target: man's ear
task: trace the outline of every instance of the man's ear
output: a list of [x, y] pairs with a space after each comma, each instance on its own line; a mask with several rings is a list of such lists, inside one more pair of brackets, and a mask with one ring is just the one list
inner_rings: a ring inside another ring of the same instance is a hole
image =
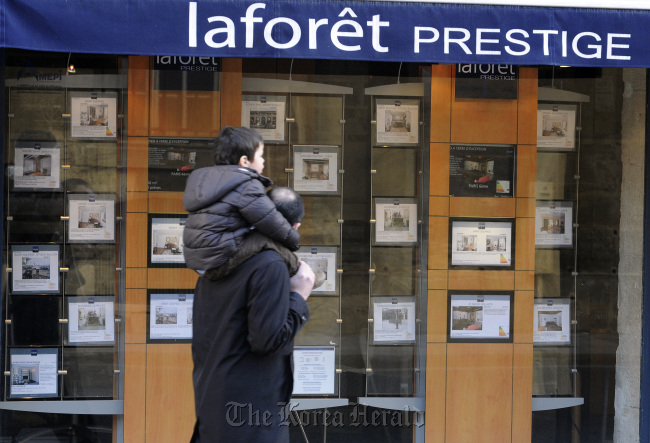
[[239, 162], [239, 166], [246, 167], [248, 167], [250, 163], [246, 155], [242, 155], [240, 158]]
[[301, 224], [299, 221], [297, 224], [296, 222], [293, 226], [292, 225], [293, 229], [298, 230], [298, 229], [301, 225]]

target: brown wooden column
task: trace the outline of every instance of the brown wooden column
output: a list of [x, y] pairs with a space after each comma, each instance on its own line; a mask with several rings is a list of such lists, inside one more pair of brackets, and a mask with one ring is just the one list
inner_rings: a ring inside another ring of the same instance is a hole
[[[454, 66], [434, 65], [432, 69], [431, 98], [429, 229], [429, 268], [426, 422], [426, 442], [530, 442], [532, 423], [532, 331], [534, 267], [535, 263], [534, 233], [536, 154], [537, 70], [521, 67], [517, 100], [454, 99]], [[510, 144], [517, 145], [517, 183], [515, 199], [490, 198], [449, 197], [449, 151], [452, 143]], [[504, 271], [448, 269], [449, 217], [504, 217], [516, 219], [515, 269]], [[507, 290], [515, 293], [514, 310], [513, 343], [447, 343], [447, 299], [449, 290]]]

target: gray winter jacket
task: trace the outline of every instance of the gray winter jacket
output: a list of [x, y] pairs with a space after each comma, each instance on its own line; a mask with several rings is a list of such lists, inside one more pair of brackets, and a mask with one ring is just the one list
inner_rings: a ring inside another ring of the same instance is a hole
[[204, 270], [213, 269], [222, 265], [233, 256], [244, 238], [251, 231], [251, 225], [263, 234], [285, 245], [289, 249], [295, 252], [299, 247], [299, 234], [277, 210], [274, 204], [266, 194], [265, 187], [272, 185], [272, 181], [253, 170], [235, 165], [221, 165], [196, 169], [188, 178], [183, 199], [184, 208], [189, 212], [183, 235], [185, 260], [187, 267], [196, 270]]

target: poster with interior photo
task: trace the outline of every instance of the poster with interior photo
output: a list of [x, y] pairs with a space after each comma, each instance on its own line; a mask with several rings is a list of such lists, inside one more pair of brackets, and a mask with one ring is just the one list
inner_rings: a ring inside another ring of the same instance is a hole
[[107, 194], [69, 194], [68, 199], [69, 210], [68, 241], [71, 243], [79, 242], [80, 243], [113, 243], [115, 240], [115, 195]]
[[406, 145], [417, 144], [419, 140], [419, 105], [406, 104], [399, 100], [377, 100], [376, 109], [376, 144], [381, 145]]
[[415, 199], [403, 199], [377, 198], [375, 201], [375, 244], [411, 244], [417, 242], [418, 212], [417, 204]]
[[540, 248], [573, 247], [573, 202], [569, 201], [545, 201], [537, 200], [536, 205], [535, 228], [535, 246]]
[[512, 145], [450, 145], [449, 195], [459, 197], [495, 197], [510, 198], [514, 197], [515, 181], [515, 165], [516, 147]]
[[535, 298], [533, 324], [533, 344], [560, 345], [567, 345], [571, 343], [571, 309], [570, 300], [566, 299], [552, 298]]
[[180, 291], [172, 293], [158, 293], [154, 291], [149, 291], [148, 296], [148, 304], [149, 310], [148, 321], [148, 342], [179, 341], [187, 341], [192, 339], [193, 309], [194, 294], [186, 291]]
[[60, 293], [59, 278], [59, 245], [14, 245], [11, 247], [12, 261], [12, 293], [16, 294], [23, 293]]
[[295, 254], [301, 260], [309, 264], [315, 274], [315, 282], [312, 294], [332, 295], [337, 293], [337, 270], [336, 266], [337, 260], [337, 247], [301, 247]]
[[67, 345], [113, 344], [115, 340], [115, 327], [114, 298], [106, 296], [97, 296], [95, 297], [67, 297], [68, 305], [68, 328]]
[[184, 266], [185, 261], [183, 253], [183, 232], [187, 218], [178, 216], [171, 214], [149, 214], [149, 233], [148, 250], [149, 266], [154, 267], [180, 267]]
[[60, 189], [61, 153], [61, 143], [53, 142], [16, 141], [13, 172], [13, 185], [14, 191], [51, 191]]
[[74, 91], [70, 93], [70, 137], [82, 139], [86, 138], [93, 139], [116, 139], [117, 131], [117, 93], [111, 92], [84, 92]]
[[285, 118], [286, 98], [281, 96], [242, 96], [242, 116], [241, 118], [242, 126], [247, 127], [256, 131], [260, 134], [265, 142], [273, 142], [277, 143], [285, 141]]
[[293, 187], [297, 192], [307, 194], [326, 194], [338, 192], [338, 147], [334, 146], [294, 146], [294, 180]]
[[537, 146], [539, 150], [574, 151], [575, 149], [576, 115], [577, 109], [577, 105], [542, 104], [538, 104], [537, 127]]
[[497, 341], [512, 342], [513, 293], [466, 293], [449, 293], [448, 320], [449, 329], [448, 336], [449, 341]]
[[373, 340], [375, 344], [390, 344], [411, 343], [415, 342], [416, 308], [415, 297], [373, 297]]
[[187, 178], [193, 170], [214, 165], [213, 151], [214, 145], [214, 139], [198, 138], [166, 138], [150, 137], [148, 141], [148, 190], [158, 192], [184, 192]]
[[450, 267], [489, 267], [507, 269], [513, 269], [514, 253], [514, 221], [510, 219], [482, 220], [473, 219], [450, 219]]
[[58, 349], [52, 348], [40, 348], [36, 349], [24, 348], [10, 348], [9, 353], [9, 397], [14, 398], [37, 397], [56, 397], [58, 394], [58, 362], [59, 358]]

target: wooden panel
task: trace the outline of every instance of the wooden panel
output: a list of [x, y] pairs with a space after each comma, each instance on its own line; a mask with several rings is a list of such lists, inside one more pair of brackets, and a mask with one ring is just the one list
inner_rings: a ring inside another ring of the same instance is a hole
[[219, 91], [165, 91], [151, 90], [150, 127], [150, 135], [164, 137], [214, 137], [218, 134], [220, 122], [220, 104], [221, 96]]
[[515, 290], [534, 290], [535, 276], [535, 272], [532, 270], [528, 271], [515, 271]]
[[447, 289], [447, 280], [448, 278], [446, 270], [428, 270], [428, 289]]
[[[517, 100], [454, 99], [452, 100], [451, 127], [451, 143], [484, 143], [517, 144]], [[455, 88], [455, 80], [451, 88]]]
[[535, 145], [519, 145], [517, 149], [517, 174], [516, 193], [517, 197], [528, 197], [532, 198], [536, 197], [537, 151]]
[[222, 91], [221, 104], [221, 127], [226, 126], [241, 126], [242, 86], [242, 60], [234, 58], [223, 58], [222, 82], [221, 91]]
[[513, 378], [513, 405], [512, 428], [512, 442], [530, 442], [530, 438], [532, 430], [532, 397], [533, 375], [533, 346], [528, 344], [514, 344], [514, 351]]
[[449, 216], [449, 197], [441, 197], [431, 196], [429, 199], [429, 216]]
[[151, 192], [149, 195], [149, 212], [154, 213], [187, 213], [184, 208], [182, 203], [183, 193], [181, 192]]
[[425, 440], [429, 443], [441, 443], [445, 441], [445, 428], [446, 402], [445, 395], [446, 373], [446, 345], [442, 344], [427, 344], [426, 379], [426, 405], [425, 428]]
[[124, 354], [124, 441], [131, 442], [145, 442], [145, 409], [146, 367], [146, 346], [142, 345], [126, 344]]
[[430, 146], [430, 184], [429, 193], [430, 195], [449, 196], [449, 181], [450, 159], [450, 145], [447, 143], [432, 143]]
[[179, 289], [193, 289], [196, 285], [198, 274], [193, 270], [185, 268], [148, 268], [148, 284], [150, 289], [166, 289], [170, 288]]
[[125, 343], [146, 343], [147, 300], [147, 295], [146, 290], [142, 289], [126, 289], [125, 316], [124, 328], [125, 332]]
[[515, 217], [516, 202], [514, 198], [491, 198], [469, 197], [450, 197], [450, 216], [475, 217]]
[[516, 343], [532, 343], [533, 339], [533, 329], [534, 291], [515, 291], [514, 312], [514, 333], [513, 338]]
[[449, 246], [448, 217], [429, 217], [429, 238], [428, 261], [428, 265], [429, 269], [447, 269], [449, 260], [448, 255]]
[[536, 145], [537, 125], [538, 91], [538, 77], [536, 68], [527, 68], [521, 67], [519, 70], [518, 95], [518, 143]]
[[447, 291], [443, 290], [428, 290], [427, 313], [427, 342], [431, 342], [446, 343], [447, 331]]
[[147, 287], [147, 268], [126, 268], [125, 277], [125, 282], [126, 288], [130, 288], [137, 289], [137, 288], [144, 289]]
[[512, 421], [513, 345], [507, 344], [480, 344], [448, 344], [447, 349], [447, 399], [446, 408], [449, 412], [446, 417], [446, 441], [450, 443], [475, 442], [510, 442]]
[[127, 202], [126, 200], [127, 208], [127, 212], [147, 212], [148, 204], [148, 192], [132, 192], [128, 191], [127, 194]]
[[129, 213], [126, 218], [126, 267], [142, 268], [147, 266], [147, 242], [148, 218], [146, 213]]
[[129, 56], [128, 85], [128, 132], [130, 136], [148, 136], [149, 109], [149, 70], [150, 58], [147, 56]]
[[146, 414], [146, 442], [185, 442], [190, 440], [195, 422], [192, 371], [191, 344], [173, 344], [169, 345], [147, 345]]
[[148, 191], [148, 138], [144, 137], [128, 137], [127, 175], [127, 191], [139, 191], [144, 192]]
[[534, 238], [535, 218], [518, 218], [516, 222], [515, 270], [535, 270], [535, 249]]
[[536, 198], [516, 198], [516, 217], [535, 217], [536, 205]]
[[430, 142], [450, 142], [451, 114], [451, 105], [452, 91], [451, 87], [452, 83], [451, 78], [453, 66], [447, 65], [432, 65], [431, 92], [431, 107]]
[[504, 270], [498, 271], [474, 270], [449, 270], [449, 289], [462, 290], [514, 290], [514, 271], [508, 271]]

